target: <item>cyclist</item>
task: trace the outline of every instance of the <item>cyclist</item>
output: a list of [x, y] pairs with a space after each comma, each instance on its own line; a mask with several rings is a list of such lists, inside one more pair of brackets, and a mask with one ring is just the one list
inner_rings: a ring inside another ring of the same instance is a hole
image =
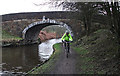
[[74, 40], [72, 38], [72, 37], [69, 32], [70, 31], [66, 31], [62, 37], [61, 39], [64, 44], [66, 50], [66, 46], [67, 44], [68, 51], [69, 53], [70, 46], [69, 42]]

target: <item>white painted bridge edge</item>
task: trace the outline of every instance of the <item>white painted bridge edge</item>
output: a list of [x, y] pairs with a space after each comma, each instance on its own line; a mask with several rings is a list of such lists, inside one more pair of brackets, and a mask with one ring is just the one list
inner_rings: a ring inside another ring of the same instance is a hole
[[[61, 26], [66, 28], [66, 30], [68, 30], [73, 36], [71, 28], [66, 24], [62, 22], [57, 21], [49, 19], [44, 19], [41, 21], [34, 22], [29, 25], [22, 31], [22, 35], [23, 39], [25, 39], [25, 35], [28, 29], [32, 28], [32, 27], [40, 24], [49, 23], [57, 24]], [[42, 25], [41, 24], [41, 26], [42, 26]]]

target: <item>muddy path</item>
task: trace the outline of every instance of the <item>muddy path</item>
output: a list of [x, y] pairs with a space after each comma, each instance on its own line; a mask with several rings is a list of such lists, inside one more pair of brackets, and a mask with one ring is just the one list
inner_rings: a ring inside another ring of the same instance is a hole
[[60, 51], [62, 51], [57, 61], [54, 66], [54, 68], [47, 74], [76, 74], [77, 73], [76, 70], [76, 63], [78, 55], [74, 50], [70, 49], [70, 54], [68, 58], [66, 58], [66, 53], [65, 55], [64, 47], [61, 45], [62, 50]]

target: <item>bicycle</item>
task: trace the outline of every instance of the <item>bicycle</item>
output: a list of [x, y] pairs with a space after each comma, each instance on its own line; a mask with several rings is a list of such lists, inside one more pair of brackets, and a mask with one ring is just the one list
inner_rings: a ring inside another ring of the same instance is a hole
[[65, 48], [66, 55], [67, 59], [70, 53], [69, 49], [70, 51], [70, 45], [71, 41], [63, 41]]

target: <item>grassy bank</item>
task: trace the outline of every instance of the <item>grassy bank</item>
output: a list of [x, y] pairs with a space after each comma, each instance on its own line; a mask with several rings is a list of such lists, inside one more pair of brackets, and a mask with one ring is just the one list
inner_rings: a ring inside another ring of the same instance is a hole
[[48, 61], [47, 61], [42, 65], [36, 68], [33, 68], [33, 71], [29, 71], [28, 74], [45, 74], [49, 72], [54, 66], [54, 65], [58, 58], [61, 52], [60, 49], [61, 51], [61, 45], [62, 44], [58, 43], [53, 46], [53, 47], [55, 51], [54, 52]]
[[79, 58], [76, 65], [77, 65], [77, 70], [79, 74], [117, 74], [118, 72], [118, 47], [119, 47], [116, 36], [108, 30], [104, 29], [101, 29], [93, 33], [89, 36], [85, 36], [80, 39], [76, 42], [74, 44], [72, 48], [79, 54]]
[[17, 40], [15, 41], [22, 40], [22, 38], [15, 36], [14, 36], [7, 32], [3, 30], [2, 31], [2, 41], [10, 41]]

